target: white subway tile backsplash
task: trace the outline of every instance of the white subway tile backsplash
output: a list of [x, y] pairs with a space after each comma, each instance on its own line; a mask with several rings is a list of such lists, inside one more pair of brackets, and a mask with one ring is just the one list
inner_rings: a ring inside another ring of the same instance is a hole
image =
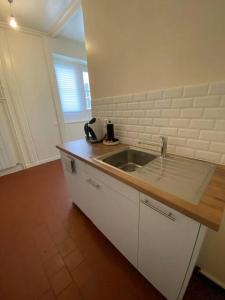
[[168, 136], [168, 151], [181, 155], [215, 162], [225, 164], [225, 82], [195, 85], [191, 86], [170, 88], [135, 94], [107, 97], [99, 99], [93, 99], [92, 104], [92, 115], [105, 119], [109, 118], [115, 123], [115, 134], [122, 142], [135, 145], [141, 140], [160, 142], [160, 135]]
[[225, 108], [206, 108], [204, 113], [204, 117], [207, 118], [223, 119], [224, 119], [225, 115]]
[[208, 84], [200, 84], [202, 85], [189, 86], [185, 87], [184, 90], [184, 95], [185, 97], [200, 96], [207, 95], [209, 86]]
[[156, 91], [151, 91], [146, 94], [146, 99], [150, 100], [161, 99], [162, 97], [163, 91], [161, 90], [154, 90]]
[[169, 108], [171, 105], [171, 99], [166, 99], [162, 100], [156, 100], [155, 103], [155, 107], [158, 108]]
[[135, 117], [144, 117], [145, 115], [145, 110], [137, 110], [133, 111], [133, 112], [132, 116]]
[[131, 110], [135, 110], [139, 108], [139, 103], [137, 102], [132, 102], [127, 104], [127, 109]]
[[169, 124], [171, 127], [184, 128], [188, 128], [190, 123], [190, 119], [181, 119], [183, 118], [177, 119], [172, 119], [174, 118], [170, 119]]
[[225, 82], [218, 82], [210, 84], [209, 90], [209, 94], [212, 95], [221, 95], [223, 94], [224, 96], [225, 92]]
[[172, 102], [171, 106], [175, 108], [186, 108], [184, 107], [188, 108], [192, 107], [193, 101], [193, 99], [191, 98], [181, 98], [177, 99], [172, 99]]
[[161, 116], [164, 117], [168, 117], [170, 118], [175, 117], [179, 117], [180, 113], [180, 110], [178, 109], [163, 109], [161, 113]]
[[169, 124], [169, 119], [156, 118], [154, 119], [153, 120], [153, 125], [156, 126], [168, 126]]
[[177, 88], [173, 88], [165, 89], [163, 93], [163, 98], [175, 98], [182, 97], [183, 93], [183, 89], [184, 91], [183, 87], [175, 87]]
[[216, 120], [215, 128], [216, 130], [220, 130], [225, 131], [225, 120]]
[[125, 111], [117, 111], [119, 112], [121, 116], [126, 117], [130, 117], [134, 116], [134, 111], [130, 110], [129, 111], [123, 110]]
[[133, 94], [132, 99], [134, 101], [141, 101], [146, 99], [146, 93], [136, 93], [138, 94]]
[[125, 131], [123, 131], [117, 130], [116, 135], [116, 137], [120, 136], [121, 137], [126, 137], [127, 136], [127, 132]]
[[209, 144], [211, 144], [207, 141], [204, 141], [196, 139], [188, 139], [187, 142], [187, 146], [191, 148], [199, 149], [204, 150], [208, 150], [209, 148]]
[[221, 154], [216, 153], [212, 152], [206, 151], [197, 150], [195, 154], [195, 158], [203, 160], [205, 160], [213, 162], [219, 162], [221, 158]]
[[132, 125], [128, 126], [127, 130], [137, 132], [143, 132], [144, 130], [144, 126], [139, 126]]
[[139, 133], [139, 137], [138, 135], [139, 140], [143, 142], [143, 141], [148, 140], [149, 142], [152, 138], [152, 135], [150, 134], [143, 133]]
[[147, 126], [145, 128], [145, 132], [153, 134], [159, 134], [160, 132], [160, 128], [159, 127]]
[[184, 108], [186, 109], [182, 109], [181, 112], [181, 117], [188, 118], [198, 118], [202, 117], [203, 113], [203, 109], [201, 108]]
[[127, 124], [128, 122], [127, 118], [117, 118], [117, 123], [122, 124]]
[[138, 138], [138, 132], [132, 132], [128, 131], [127, 133], [127, 137], [130, 138]]
[[126, 103], [119, 103], [121, 104], [117, 104], [117, 109], [120, 110], [127, 110], [128, 108], [128, 104]]
[[152, 125], [153, 121], [153, 119], [151, 118], [140, 118], [139, 121], [139, 125]]
[[200, 133], [200, 139], [211, 141], [225, 142], [225, 132], [221, 131], [210, 131], [202, 130]]
[[154, 101], [146, 101], [144, 102], [140, 102], [138, 107], [142, 109], [150, 109], [154, 107]]
[[161, 135], [170, 136], [177, 136], [178, 129], [176, 128], [166, 128], [162, 127], [164, 128], [160, 128], [160, 133]]
[[203, 129], [213, 129], [215, 122], [214, 120], [197, 119], [192, 119], [190, 124], [190, 128]]
[[152, 109], [148, 111], [146, 111], [145, 116], [148, 117], [160, 117], [161, 113], [162, 112], [158, 109]]
[[221, 99], [220, 106], [225, 107], [225, 96], [222, 96]]
[[195, 129], [178, 129], [178, 136], [189, 138], [198, 138], [199, 134], [199, 130]]
[[168, 142], [168, 144], [179, 146], [184, 146], [186, 144], [186, 140], [185, 138], [175, 137], [169, 137]]
[[137, 118], [128, 118], [128, 120], [127, 124], [134, 125], [138, 125], [139, 123], [139, 119]]
[[190, 148], [185, 147], [181, 147], [180, 146], [176, 147], [176, 154], [184, 156], [193, 157], [194, 153], [194, 150]]
[[194, 106], [197, 107], [216, 107], [220, 105], [220, 97], [218, 96], [207, 96], [203, 97], [199, 97], [195, 98], [194, 102]]
[[220, 152], [224, 154], [225, 152], [225, 140], [224, 143], [212, 142], [210, 146], [210, 150], [214, 152]]

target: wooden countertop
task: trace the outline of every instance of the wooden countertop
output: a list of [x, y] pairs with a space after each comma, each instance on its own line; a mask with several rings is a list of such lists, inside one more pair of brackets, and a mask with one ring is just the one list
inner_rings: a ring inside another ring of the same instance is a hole
[[198, 204], [192, 204], [176, 196], [161, 190], [147, 183], [140, 179], [133, 177], [126, 173], [119, 171], [112, 167], [97, 161], [94, 158], [115, 150], [117, 150], [125, 147], [128, 145], [121, 144], [114, 146], [106, 146], [100, 143], [94, 144], [87, 143], [85, 139], [82, 139], [62, 144], [57, 146], [57, 148], [89, 164], [106, 173], [144, 193], [188, 216], [216, 231], [218, 231], [222, 221], [225, 205], [225, 166], [217, 165], [214, 173]]

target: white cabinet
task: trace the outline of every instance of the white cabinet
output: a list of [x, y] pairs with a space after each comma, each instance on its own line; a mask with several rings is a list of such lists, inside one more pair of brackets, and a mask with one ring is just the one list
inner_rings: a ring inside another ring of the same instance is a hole
[[93, 221], [96, 225], [123, 255], [135, 266], [137, 266], [138, 233], [139, 211], [139, 192], [134, 189], [103, 173], [89, 166], [88, 167], [89, 182], [92, 201], [97, 204], [94, 209], [94, 216]]
[[80, 166], [80, 164], [78, 160], [70, 156], [63, 152], [61, 152], [61, 156], [67, 187], [68, 192], [71, 199], [84, 213], [88, 213], [88, 206], [86, 196], [85, 178], [85, 174], [83, 170]]
[[[138, 232], [139, 210], [139, 192], [132, 188], [84, 163], [62, 152], [61, 153], [64, 171], [69, 193], [73, 202], [85, 213], [98, 228], [133, 265], [137, 267]], [[72, 173], [71, 164], [71, 160], [75, 162], [75, 169]]]
[[177, 299], [181, 290], [189, 264], [190, 264], [195, 244], [200, 228], [200, 224], [193, 220], [151, 198], [141, 193], [140, 212], [139, 237], [138, 270], [168, 299], [174, 300]]
[[[204, 237], [205, 227], [195, 221], [151, 198], [139, 192], [131, 187], [100, 171], [84, 162], [77, 159], [73, 158], [62, 152], [61, 153], [65, 175], [69, 192], [73, 202], [84, 212], [97, 227], [134, 266], [169, 300], [181, 300], [184, 294], [191, 275]], [[75, 171], [71, 173], [71, 160], [75, 162]]]

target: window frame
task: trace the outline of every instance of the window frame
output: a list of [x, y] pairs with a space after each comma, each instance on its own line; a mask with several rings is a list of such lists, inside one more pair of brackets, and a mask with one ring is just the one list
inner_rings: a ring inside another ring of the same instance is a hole
[[[57, 91], [60, 106], [60, 110], [62, 114], [64, 124], [85, 122], [91, 118], [91, 109], [87, 109], [86, 100], [85, 88], [84, 87], [83, 72], [88, 72], [87, 65], [87, 61], [62, 55], [56, 54], [55, 53], [51, 56], [53, 56], [53, 67], [55, 75], [55, 80]], [[77, 111], [65, 112], [63, 111], [62, 100], [60, 94], [59, 86], [58, 86], [56, 70], [56, 63], [64, 65], [74, 66], [74, 72], [78, 65], [80, 68], [80, 81], [81, 87], [80, 85], [80, 90], [82, 93], [82, 98], [85, 100], [81, 102], [82, 106], [82, 111], [76, 112]]]

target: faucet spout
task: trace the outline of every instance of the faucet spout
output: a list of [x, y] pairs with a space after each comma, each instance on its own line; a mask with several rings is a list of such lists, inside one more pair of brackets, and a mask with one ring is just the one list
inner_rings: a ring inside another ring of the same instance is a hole
[[167, 156], [167, 142], [168, 138], [163, 136], [161, 136], [161, 157], [164, 158]]

